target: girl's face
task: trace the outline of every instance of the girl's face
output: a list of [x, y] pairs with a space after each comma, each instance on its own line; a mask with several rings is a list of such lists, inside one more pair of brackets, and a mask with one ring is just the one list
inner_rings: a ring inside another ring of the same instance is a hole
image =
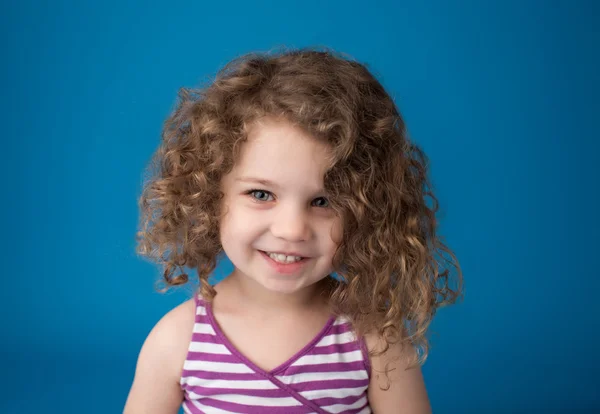
[[303, 131], [284, 121], [265, 119], [255, 124], [251, 129], [247, 140], [243, 145], [239, 159], [233, 170], [223, 180], [224, 199], [220, 233], [223, 249], [239, 274], [252, 279], [270, 291], [281, 293], [294, 293], [319, 281], [332, 272], [332, 260], [341, 235], [340, 221], [329, 206], [329, 202], [323, 188], [323, 178], [327, 168], [328, 147]]

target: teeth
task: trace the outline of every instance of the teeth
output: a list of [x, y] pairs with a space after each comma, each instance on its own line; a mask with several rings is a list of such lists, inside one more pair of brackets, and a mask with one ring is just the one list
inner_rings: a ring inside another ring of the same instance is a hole
[[266, 252], [269, 257], [278, 262], [283, 263], [293, 263], [298, 261], [302, 259], [302, 257], [292, 256], [288, 256], [281, 254]]

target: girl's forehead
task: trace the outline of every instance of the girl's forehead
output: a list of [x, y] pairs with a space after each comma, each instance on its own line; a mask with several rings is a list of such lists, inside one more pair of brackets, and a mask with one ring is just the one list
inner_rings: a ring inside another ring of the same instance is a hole
[[323, 188], [323, 177], [329, 165], [329, 149], [327, 145], [301, 129], [284, 121], [264, 120], [252, 126], [249, 131], [248, 138], [241, 147], [240, 156], [235, 165], [234, 172], [237, 179], [249, 177], [267, 180], [285, 185], [298, 185]]

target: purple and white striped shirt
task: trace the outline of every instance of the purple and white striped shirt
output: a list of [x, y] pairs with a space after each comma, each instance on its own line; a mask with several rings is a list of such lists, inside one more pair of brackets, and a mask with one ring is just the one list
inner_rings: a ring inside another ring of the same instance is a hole
[[318, 335], [305, 347], [288, 361], [271, 371], [264, 371], [247, 359], [229, 342], [216, 323], [209, 304], [196, 295], [196, 315], [192, 338], [180, 381], [184, 394], [182, 407], [187, 414], [208, 413], [222, 414], [233, 413], [286, 414], [329, 413], [353, 413], [366, 414], [371, 413], [367, 398], [370, 373], [369, 361], [364, 341], [357, 339], [347, 319], [332, 317]]

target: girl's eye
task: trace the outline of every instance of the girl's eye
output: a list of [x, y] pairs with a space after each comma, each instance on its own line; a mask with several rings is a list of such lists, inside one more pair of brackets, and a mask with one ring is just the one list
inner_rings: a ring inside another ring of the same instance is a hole
[[313, 206], [324, 208], [329, 207], [329, 203], [327, 199], [323, 197], [316, 198], [318, 199], [313, 200]]
[[273, 198], [272, 194], [266, 191], [260, 190], [252, 190], [248, 192], [252, 197], [258, 201], [271, 201], [274, 199]]

